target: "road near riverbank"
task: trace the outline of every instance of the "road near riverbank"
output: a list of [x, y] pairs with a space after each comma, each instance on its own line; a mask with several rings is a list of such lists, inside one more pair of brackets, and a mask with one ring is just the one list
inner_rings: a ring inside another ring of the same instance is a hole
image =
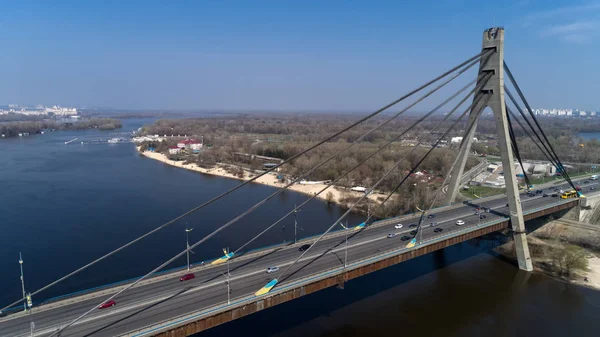
[[[176, 161], [168, 159], [167, 156], [161, 153], [148, 151], [140, 151], [138, 146], [138, 151], [141, 155], [164, 163], [172, 166], [206, 174], [240, 180], [248, 180], [254, 176], [250, 173], [244, 170], [244, 177], [242, 178], [228, 172], [223, 167], [219, 166], [209, 169], [200, 167], [194, 163], [184, 164], [184, 161]], [[331, 187], [316, 197], [325, 201], [328, 193], [331, 192], [333, 196], [331, 201], [340, 204], [342, 199], [350, 197], [360, 197], [364, 193], [347, 190], [343, 190], [337, 187]], [[314, 195], [329, 185], [322, 183], [315, 183], [309, 184], [300, 184], [296, 183], [287, 189], [309, 195]], [[280, 188], [286, 186], [277, 179], [277, 173], [269, 173], [257, 179], [253, 182], [265, 185]], [[368, 197], [375, 202], [378, 194], [374, 193]]]

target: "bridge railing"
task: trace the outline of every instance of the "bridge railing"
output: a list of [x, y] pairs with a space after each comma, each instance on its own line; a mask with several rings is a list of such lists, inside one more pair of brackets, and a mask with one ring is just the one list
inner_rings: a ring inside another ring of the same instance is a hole
[[[340, 274], [346, 271], [353, 270], [387, 258], [396, 255], [437, 243], [460, 235], [465, 234], [510, 220], [508, 217], [500, 217], [496, 219], [484, 221], [472, 226], [466, 226], [462, 229], [458, 231], [448, 232], [431, 237], [411, 248], [404, 247], [391, 249], [378, 253], [377, 255], [364, 258], [348, 263], [347, 267], [339, 266], [327, 269], [322, 271], [317, 274], [312, 274], [278, 287], [271, 291], [267, 297], [275, 295], [319, 280]], [[140, 337], [149, 333], [153, 333], [183, 324], [189, 321], [216, 314], [247, 304], [257, 301], [257, 297], [253, 295], [247, 295], [231, 299], [231, 305], [224, 302], [196, 312], [184, 315], [157, 323], [153, 328], [148, 327], [135, 330], [126, 335], [129, 337]], [[561, 200], [545, 206], [527, 210], [523, 214], [528, 214], [566, 203], [572, 200]]]

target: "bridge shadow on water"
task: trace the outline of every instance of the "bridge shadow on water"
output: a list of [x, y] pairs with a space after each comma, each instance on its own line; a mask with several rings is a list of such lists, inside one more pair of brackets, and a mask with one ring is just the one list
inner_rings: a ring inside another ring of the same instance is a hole
[[[423, 276], [448, 267], [454, 264], [483, 253], [487, 256], [493, 256], [490, 250], [506, 242], [508, 238], [500, 233], [494, 233], [473, 239], [384, 269], [349, 281], [345, 284], [344, 291], [333, 287], [308, 295], [263, 311], [247, 316], [194, 335], [195, 337], [226, 336], [235, 336], [252, 331], [251, 335], [270, 336], [302, 325], [312, 320], [322, 317], [328, 318], [334, 311], [385, 292], [390, 289], [418, 279]], [[318, 257], [305, 264], [302, 268], [314, 263]], [[359, 317], [347, 317], [348, 322], [359, 319]], [[336, 246], [344, 245], [344, 237]], [[309, 335], [316, 336], [315, 331], [311, 331]], [[340, 336], [344, 336], [343, 330], [338, 332]], [[358, 336], [362, 334], [353, 333], [352, 336]], [[362, 335], [369, 334], [366, 330]]]

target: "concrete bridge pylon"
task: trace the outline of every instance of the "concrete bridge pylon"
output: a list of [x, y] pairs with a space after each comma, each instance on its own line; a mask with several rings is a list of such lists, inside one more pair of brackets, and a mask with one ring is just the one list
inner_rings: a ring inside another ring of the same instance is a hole
[[477, 86], [482, 85], [480, 90], [474, 94], [474, 102], [480, 102], [471, 109], [468, 122], [474, 125], [464, 136], [459, 149], [458, 160], [452, 171], [448, 190], [446, 196], [446, 204], [454, 202], [460, 187], [460, 178], [463, 174], [464, 170], [475, 132], [477, 120], [483, 110], [487, 107], [491, 109], [495, 117], [498, 140], [507, 192], [507, 196], [518, 264], [520, 269], [532, 272], [533, 268], [529, 252], [526, 235], [526, 231], [517, 183], [513, 152], [511, 147], [505, 102], [504, 83], [504, 28], [493, 27], [484, 31], [483, 36], [482, 51], [491, 51], [480, 60]]

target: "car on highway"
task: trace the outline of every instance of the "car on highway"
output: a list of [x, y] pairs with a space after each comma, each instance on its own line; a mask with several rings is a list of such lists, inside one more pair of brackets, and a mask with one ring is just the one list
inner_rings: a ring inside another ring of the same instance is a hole
[[414, 230], [409, 233], [413, 236], [417, 234], [417, 230]]
[[443, 230], [442, 228], [441, 228], [437, 228], [433, 231], [437, 233], [444, 231]]
[[304, 251], [310, 248], [312, 246], [308, 244], [304, 244], [306, 245], [302, 245], [299, 249], [299, 251]]
[[579, 186], [577, 186], [575, 187], [576, 191], [581, 191], [581, 187]]
[[507, 203], [505, 207], [509, 207], [509, 203]]
[[594, 186], [590, 186], [590, 190], [595, 190], [595, 187]]
[[435, 214], [430, 214], [429, 213], [428, 218], [430, 218], [430, 219], [435, 217]]
[[406, 236], [402, 236], [401, 239], [402, 241], [406, 241], [412, 239], [410, 237], [405, 235]]
[[486, 217], [486, 215], [482, 214], [479, 216], [479, 219], [485, 219]]
[[389, 238], [392, 238], [396, 236], [398, 234], [394, 233], [390, 233], [386, 236]]
[[193, 273], [190, 273], [186, 274], [181, 277], [180, 276], [180, 281], [185, 281], [190, 280], [195, 278], [195, 275]]
[[541, 196], [546, 197], [550, 196], [549, 195], [545, 193]]
[[456, 222], [456, 226], [457, 225], [461, 226], [465, 224], [466, 223], [462, 220], [457, 220]]
[[267, 268], [266, 272], [270, 274], [271, 273], [273, 273], [279, 271], [279, 267], [273, 266]]
[[490, 213], [490, 208], [484, 208], [484, 210], [486, 213]]
[[98, 309], [103, 309], [111, 307], [116, 305], [116, 302], [114, 300], [110, 300], [106, 302], [100, 305], [99, 305]]
[[439, 224], [435, 222], [431, 222], [430, 225], [430, 227], [434, 227], [438, 225]]
[[527, 196], [531, 197], [535, 197], [535, 194], [530, 192], [526, 194], [528, 195]]
[[417, 226], [417, 224], [413, 224], [409, 225], [409, 228], [416, 228]]
[[554, 193], [550, 196], [554, 197], [558, 197], [558, 194], [556, 193]]
[[396, 229], [400, 229], [404, 226], [401, 224], [397, 224], [393, 227]]
[[588, 184], [590, 182], [586, 180], [585, 182], [584, 180], [584, 184]]

